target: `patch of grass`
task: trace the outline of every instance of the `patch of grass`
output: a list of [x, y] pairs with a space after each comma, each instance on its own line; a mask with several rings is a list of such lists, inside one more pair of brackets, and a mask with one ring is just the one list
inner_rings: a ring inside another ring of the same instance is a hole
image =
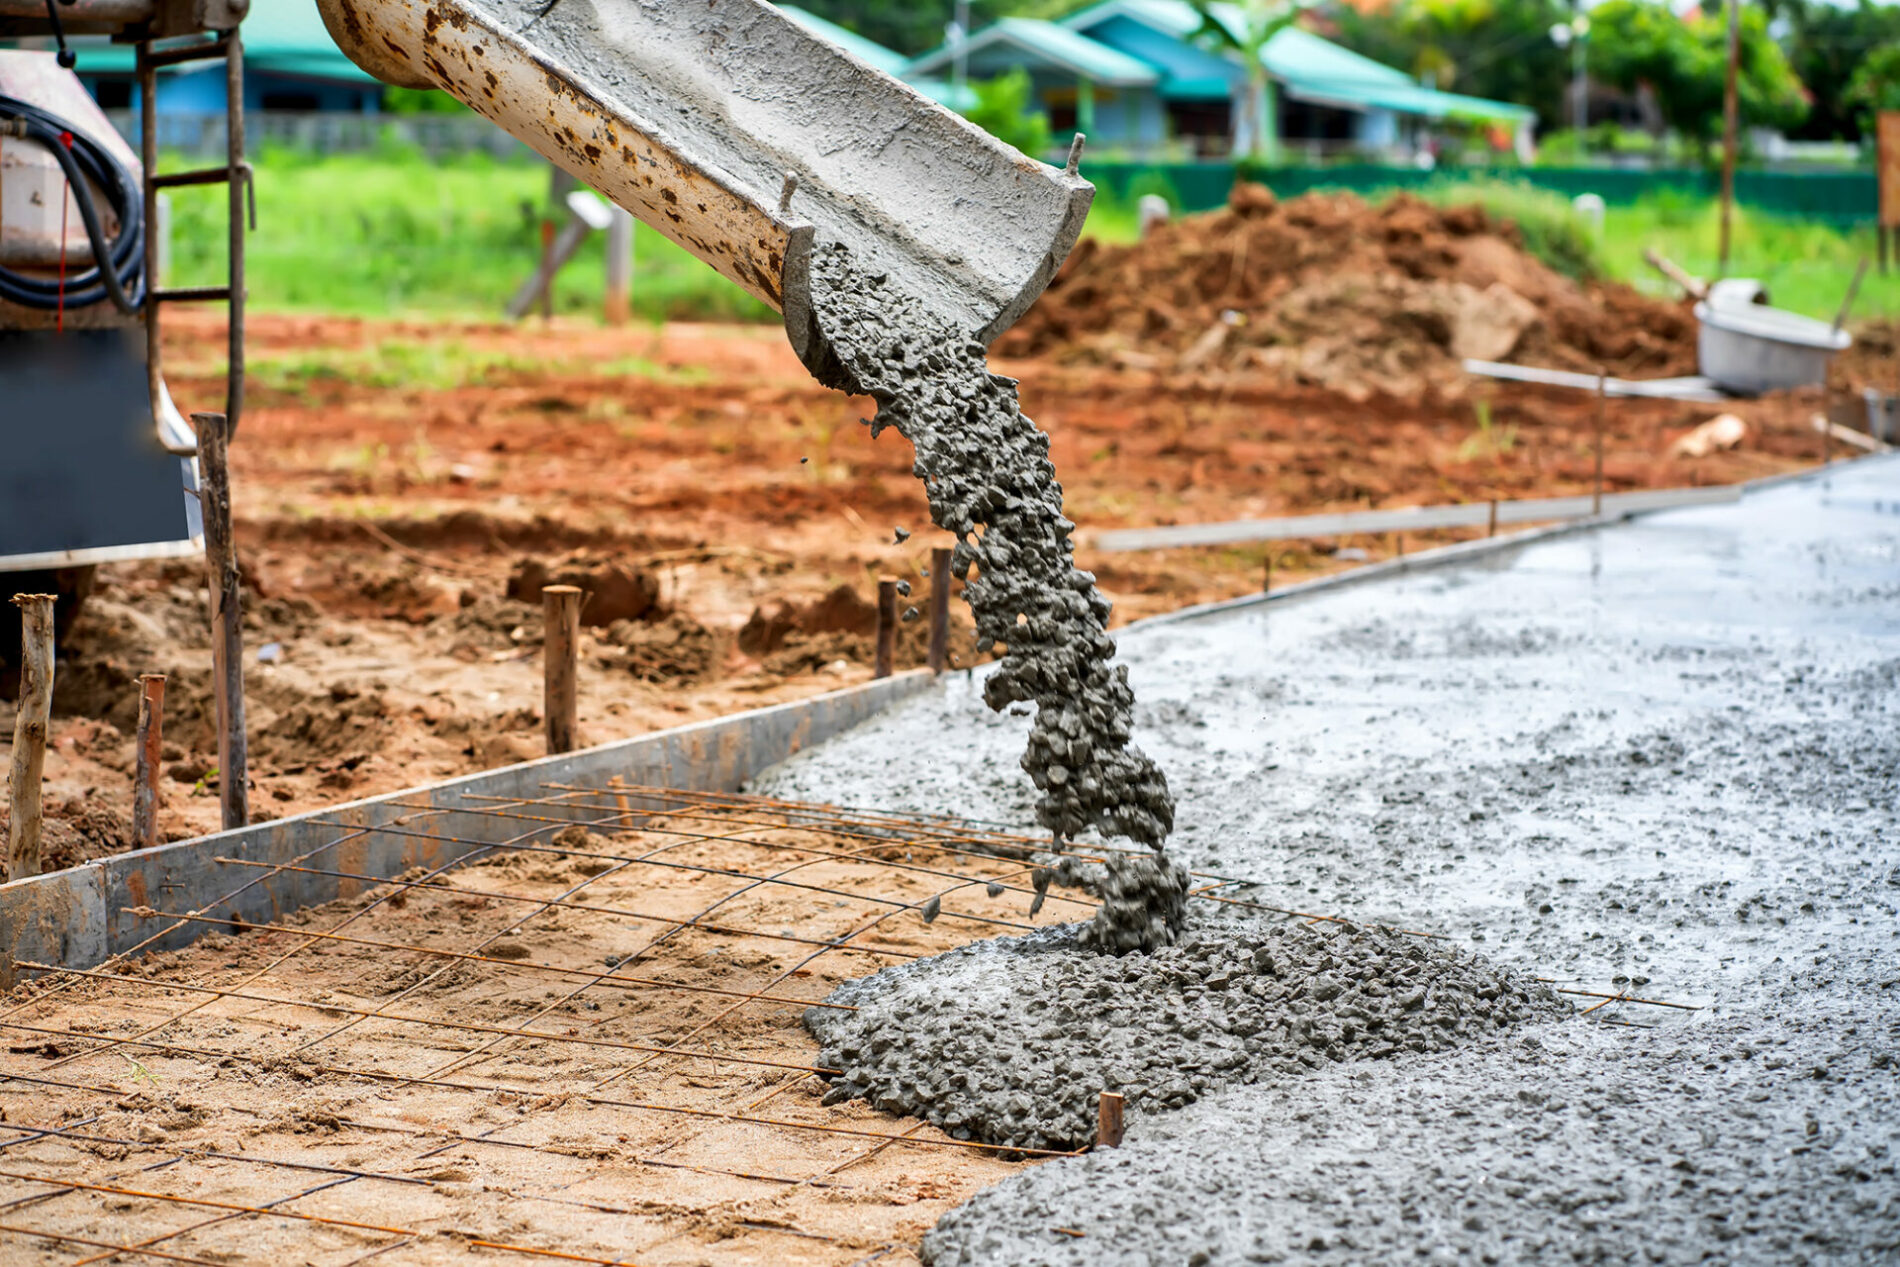
[[[433, 161], [416, 152], [394, 150], [326, 157], [272, 149], [256, 157], [259, 227], [250, 244], [248, 279], [252, 303], [258, 308], [375, 316], [411, 315], [493, 320], [538, 260], [549, 173], [537, 160], [503, 161], [479, 153]], [[1716, 275], [1718, 215], [1714, 202], [1663, 189], [1634, 207], [1609, 207], [1600, 233], [1557, 193], [1503, 180], [1445, 181], [1420, 191], [1435, 203], [1477, 202], [1520, 225], [1528, 248], [1565, 275], [1618, 278], [1659, 294], [1672, 291], [1640, 258], [1652, 245], [1700, 276]], [[1729, 275], [1761, 278], [1777, 305], [1831, 320], [1859, 258], [1875, 251], [1872, 226], [1849, 230], [1742, 209], [1738, 209]], [[643, 223], [636, 227], [635, 312], [645, 320], [738, 320], [777, 323], [777, 314]], [[426, 349], [379, 351], [351, 362], [317, 352], [256, 367], [285, 390], [300, 391], [330, 375], [378, 385], [431, 385], [516, 369], [505, 358], [444, 355], [447, 363], [431, 364]], [[173, 285], [214, 285], [224, 278], [224, 191], [205, 187], [174, 189]], [[599, 314], [604, 270], [602, 235], [594, 234], [557, 281], [555, 307], [562, 314]], [[1161, 176], [1138, 179], [1123, 197], [1100, 192], [1084, 233], [1110, 241], [1133, 241], [1139, 195], [1154, 192], [1178, 201]], [[1900, 316], [1899, 274], [1866, 279], [1855, 314], [1864, 318]], [[646, 374], [639, 366], [615, 363], [610, 372]]]
[[462, 340], [420, 341], [394, 339], [381, 341], [371, 348], [319, 347], [285, 356], [260, 356], [248, 362], [250, 381], [263, 388], [302, 396], [321, 383], [333, 383], [386, 390], [444, 390], [460, 386], [484, 385], [517, 375], [548, 375], [559, 377], [641, 378], [688, 386], [706, 381], [707, 373], [703, 367], [668, 368], [641, 357], [627, 356], [605, 361], [531, 358], [493, 349], [471, 348]]
[[[545, 165], [498, 160], [479, 153], [435, 161], [411, 152], [321, 156], [273, 149], [256, 157], [258, 227], [246, 253], [250, 301], [259, 308], [372, 316], [453, 314], [471, 319], [494, 319], [537, 262], [549, 180]], [[634, 310], [646, 320], [777, 320], [774, 313], [665, 237], [643, 224], [636, 225]], [[222, 189], [174, 189], [172, 285], [219, 285], [225, 274], [225, 208]], [[564, 313], [599, 313], [604, 289], [604, 235], [592, 234], [555, 284], [555, 310]], [[192, 164], [172, 158], [163, 165], [172, 170]]]

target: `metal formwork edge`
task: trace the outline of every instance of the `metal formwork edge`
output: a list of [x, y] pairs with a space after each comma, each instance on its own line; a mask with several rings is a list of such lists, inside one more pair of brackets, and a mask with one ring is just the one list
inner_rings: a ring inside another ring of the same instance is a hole
[[[300, 872], [255, 872], [264, 878], [243, 888], [253, 869], [219, 864], [220, 856], [278, 865], [324, 849], [316, 865], [340, 871], [393, 877], [413, 867], [437, 868], [475, 850], [536, 831], [536, 824], [457, 810], [466, 797], [540, 799], [547, 784], [608, 787], [609, 780], [698, 791], [734, 791], [769, 766], [858, 724], [889, 706], [929, 687], [933, 675], [919, 669], [818, 696], [326, 808], [316, 811], [112, 857], [0, 886], [0, 926], [12, 930], [14, 958], [85, 969], [126, 951], [151, 936], [152, 923], [125, 912], [134, 906], [262, 924], [301, 908], [357, 894], [363, 882]], [[142, 948], [176, 949], [207, 933], [208, 925], [188, 922]], [[405, 819], [429, 824], [427, 831], [411, 835], [362, 829], [400, 825]], [[559, 816], [563, 809], [536, 806], [536, 815]], [[599, 816], [575, 809], [572, 818]]]

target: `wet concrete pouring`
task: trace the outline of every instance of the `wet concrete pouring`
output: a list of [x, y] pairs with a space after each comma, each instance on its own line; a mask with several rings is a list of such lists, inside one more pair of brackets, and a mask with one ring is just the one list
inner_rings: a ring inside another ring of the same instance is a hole
[[[1900, 520], [1900, 463], [1877, 459], [1742, 501], [1541, 543], [1479, 564], [1125, 633], [1140, 743], [1173, 775], [1179, 815], [1170, 854], [1198, 872], [1245, 879], [1220, 894], [1341, 915], [1354, 925], [1287, 926], [1248, 916], [1205, 917], [1173, 948], [1115, 958], [1082, 952], [1072, 929], [982, 944], [849, 984], [850, 1023], [809, 1022], [843, 1070], [832, 1091], [1003, 1141], [1085, 1136], [1095, 1092], [1118, 1082], [1131, 1094], [1127, 1144], [1021, 1172], [945, 1216], [923, 1245], [930, 1263], [1499, 1260], [1863, 1262], [1900, 1251], [1900, 1184], [1893, 1155], [1900, 1076], [1900, 983], [1893, 970], [1900, 905]], [[1029, 824], [1036, 805], [1013, 765], [1025, 722], [987, 709], [980, 681], [956, 675], [937, 692], [772, 772], [761, 791]], [[1693, 1013], [1611, 1004], [1582, 1018], [1548, 1006], [1535, 980], [1699, 1005]], [[1443, 942], [1370, 931], [1380, 925], [1432, 930]]]
[[[819, 375], [829, 385], [877, 400], [872, 435], [894, 426], [915, 448], [914, 474], [926, 484], [933, 521], [958, 537], [951, 562], [974, 617], [979, 652], [1001, 644], [1008, 654], [984, 679], [984, 699], [994, 711], [1029, 702], [1035, 711], [1021, 765], [1041, 792], [1035, 819], [1053, 833], [1054, 853], [1090, 829], [1150, 846], [1156, 857], [1115, 857], [1100, 911], [1082, 936], [1094, 948], [1114, 953], [1168, 946], [1184, 928], [1187, 873], [1159, 853], [1173, 824], [1174, 805], [1163, 773], [1130, 741], [1134, 704], [1126, 667], [1111, 664], [1116, 645], [1106, 632], [1110, 608], [1091, 575], [1074, 566], [1072, 532], [1048, 453], [1050, 438], [1021, 413], [1014, 382], [988, 373], [985, 346], [940, 313], [945, 308], [871, 270], [840, 243], [826, 243], [813, 254], [813, 302], [834, 363]], [[1036, 873], [1038, 909], [1053, 873], [1045, 867]]]

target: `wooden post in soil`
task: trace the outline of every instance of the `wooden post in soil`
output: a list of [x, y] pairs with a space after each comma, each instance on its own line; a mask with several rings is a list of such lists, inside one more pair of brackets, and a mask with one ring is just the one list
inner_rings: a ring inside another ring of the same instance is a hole
[[630, 320], [634, 259], [634, 219], [631, 213], [616, 205], [610, 209], [611, 218], [606, 238], [606, 269], [604, 303], [604, 316], [609, 325], [624, 325]]
[[928, 666], [933, 673], [943, 673], [948, 666], [948, 629], [949, 623], [951, 548], [933, 548], [931, 559], [931, 619], [928, 656]]
[[1498, 525], [1498, 501], [1494, 497], [1489, 504], [1489, 509], [1487, 529], [1487, 537], [1495, 537]]
[[218, 739], [218, 770], [223, 830], [230, 830], [248, 825], [248, 760], [242, 670], [241, 581], [233, 538], [228, 461], [229, 425], [225, 414], [205, 412], [191, 415], [197, 434], [202, 483], [201, 500], [210, 599], [214, 690]]
[[873, 677], [879, 679], [892, 676], [895, 661], [897, 578], [883, 577], [878, 580], [875, 638], [875, 653]]
[[1125, 1100], [1123, 1094], [1103, 1091], [1098, 1098], [1098, 1134], [1096, 1143], [1098, 1147], [1119, 1147], [1123, 1141]]
[[582, 592], [577, 586], [551, 585], [543, 587], [544, 613], [544, 710], [547, 752], [551, 756], [572, 751], [577, 747], [577, 662]]
[[1603, 454], [1607, 404], [1607, 371], [1600, 367], [1598, 375], [1596, 412], [1594, 426], [1594, 470], [1592, 515], [1598, 516], [1602, 515], [1602, 505], [1604, 470], [1604, 458]]
[[135, 784], [133, 792], [133, 839], [136, 848], [151, 848], [159, 843], [157, 827], [159, 767], [161, 762], [163, 705], [166, 678], [159, 674], [141, 674], [140, 679], [140, 694], [135, 747]]
[[54, 668], [54, 596], [45, 594], [16, 594], [11, 601], [21, 608], [21, 674], [9, 780], [9, 880], [19, 880], [40, 874], [41, 867], [42, 787], [45, 748], [49, 732]]

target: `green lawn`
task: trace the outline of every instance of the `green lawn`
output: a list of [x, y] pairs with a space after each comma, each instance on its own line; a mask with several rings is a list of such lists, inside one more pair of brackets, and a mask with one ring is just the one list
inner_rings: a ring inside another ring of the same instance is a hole
[[[250, 244], [249, 287], [253, 304], [259, 308], [368, 315], [422, 315], [494, 319], [536, 260], [549, 174], [538, 163], [498, 161], [477, 155], [436, 162], [395, 149], [384, 153], [321, 157], [267, 151], [257, 159], [258, 229]], [[1568, 273], [1592, 271], [1663, 293], [1665, 286], [1641, 261], [1643, 248], [1654, 246], [1701, 276], [1716, 274], [1717, 212], [1714, 203], [1662, 196], [1633, 207], [1610, 208], [1600, 236], [1578, 221], [1560, 195], [1496, 182], [1437, 186], [1426, 195], [1442, 201], [1480, 200], [1521, 222], [1531, 247]], [[1730, 275], [1762, 278], [1778, 305], [1831, 319], [1859, 257], [1875, 250], [1871, 226], [1846, 234], [1827, 226], [1738, 210]], [[659, 234], [640, 224], [636, 231], [635, 309], [645, 319], [776, 320], [773, 313]], [[174, 190], [173, 285], [216, 284], [223, 272], [224, 208], [222, 189]], [[556, 285], [558, 311], [591, 314], [600, 311], [603, 265], [600, 235], [594, 235]], [[1900, 274], [1874, 275], [1863, 285], [1856, 316], [1900, 316]], [[1130, 240], [1135, 232], [1132, 205], [1103, 198], [1086, 231], [1110, 240]]]

